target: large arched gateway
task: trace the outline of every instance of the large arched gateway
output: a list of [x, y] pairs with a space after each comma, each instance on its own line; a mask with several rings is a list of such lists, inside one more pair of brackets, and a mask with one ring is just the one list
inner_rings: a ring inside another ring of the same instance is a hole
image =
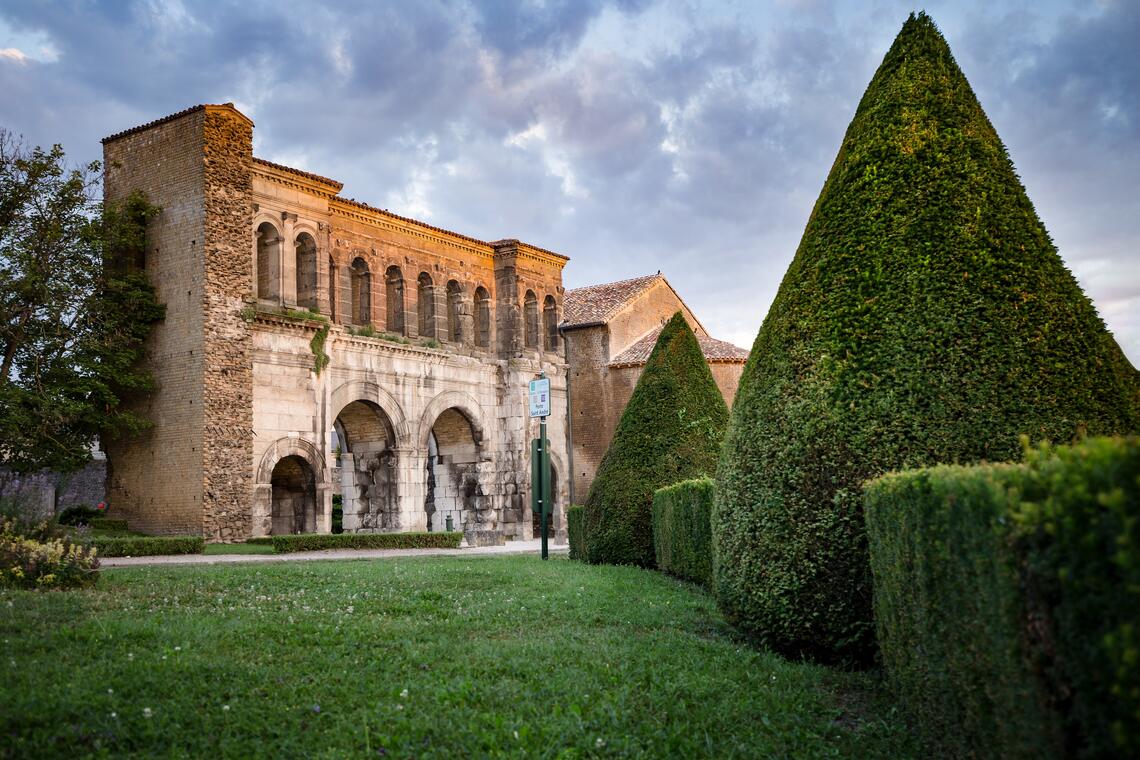
[[400, 500], [397, 471], [398, 459], [395, 430], [389, 417], [378, 404], [370, 401], [356, 400], [344, 406], [337, 415], [333, 429], [334, 451], [339, 448], [343, 526], [346, 532], [396, 531], [401, 529]]

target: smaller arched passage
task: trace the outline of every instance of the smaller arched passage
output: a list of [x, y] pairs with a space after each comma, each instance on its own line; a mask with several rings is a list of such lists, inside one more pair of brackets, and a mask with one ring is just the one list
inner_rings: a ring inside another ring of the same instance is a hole
[[445, 530], [450, 522], [453, 529], [469, 532], [496, 528], [495, 521], [490, 499], [484, 494], [478, 475], [478, 466], [481, 456], [481, 443], [471, 422], [461, 411], [453, 407], [444, 410], [434, 421], [428, 433], [427, 449], [425, 510], [428, 524], [432, 530]]
[[436, 339], [434, 289], [433, 282], [428, 272], [421, 272], [417, 280], [417, 308], [419, 337]]
[[370, 532], [399, 530], [401, 526], [399, 505], [397, 435], [391, 420], [380, 406], [370, 400], [354, 400], [343, 407], [336, 416], [331, 437], [340, 447], [341, 484], [343, 529], [347, 532]]
[[475, 290], [474, 305], [474, 322], [475, 342], [478, 347], [485, 348], [491, 346], [491, 301], [489, 291], [484, 287], [480, 286]]
[[404, 281], [401, 269], [394, 265], [387, 268], [385, 275], [386, 315], [386, 330], [397, 335], [406, 335], [404, 293]]
[[296, 237], [295, 246], [296, 285], [297, 304], [302, 308], [318, 311], [318, 254], [316, 242], [308, 232], [302, 232]]
[[256, 256], [256, 282], [257, 298], [263, 300], [278, 301], [280, 297], [281, 269], [281, 253], [282, 237], [277, 228], [269, 222], [263, 222], [257, 227], [255, 236]]
[[367, 262], [362, 257], [356, 257], [352, 263], [350, 272], [351, 276], [351, 310], [350, 319], [353, 325], [366, 326], [371, 324], [371, 276]]
[[281, 535], [299, 533], [313, 533], [317, 531], [317, 496], [315, 472], [305, 459], [296, 455], [289, 455], [279, 460], [272, 471], [270, 479], [271, 491], [271, 535]]
[[533, 291], [527, 290], [524, 297], [524, 347], [537, 349], [540, 348], [539, 327], [539, 318], [537, 297]]
[[547, 295], [544, 300], [543, 307], [543, 325], [544, 347], [546, 351], [557, 351], [559, 347], [558, 322], [557, 304], [553, 296]]

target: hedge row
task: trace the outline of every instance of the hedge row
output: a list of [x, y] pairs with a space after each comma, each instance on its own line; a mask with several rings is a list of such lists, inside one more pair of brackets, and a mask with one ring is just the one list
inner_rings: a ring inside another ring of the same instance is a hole
[[412, 549], [435, 548], [458, 548], [463, 538], [463, 532], [447, 532], [372, 533], [334, 534], [296, 534], [272, 536], [272, 544], [275, 553], [282, 553], [331, 549]]
[[1069, 447], [1033, 449], [1022, 465], [944, 466], [884, 476], [867, 486], [865, 503], [879, 643], [888, 676], [927, 744], [941, 754], [964, 757], [1140, 757], [1140, 488], [1140, 438], [1100, 439]]
[[585, 561], [587, 556], [585, 544], [585, 507], [581, 505], [576, 505], [568, 508], [566, 513], [569, 545], [569, 559]]
[[705, 477], [680, 482], [657, 490], [654, 495], [652, 519], [654, 543], [658, 569], [679, 577], [711, 588], [712, 576], [711, 513], [715, 492], [715, 485], [712, 479]]
[[86, 524], [93, 530], [120, 531], [125, 531], [129, 530], [127, 519], [99, 517], [95, 517], [90, 519]]
[[202, 536], [131, 536], [119, 537], [95, 536], [84, 540], [85, 544], [96, 549], [99, 557], [147, 556], [160, 555], [197, 554], [203, 553], [205, 542]]

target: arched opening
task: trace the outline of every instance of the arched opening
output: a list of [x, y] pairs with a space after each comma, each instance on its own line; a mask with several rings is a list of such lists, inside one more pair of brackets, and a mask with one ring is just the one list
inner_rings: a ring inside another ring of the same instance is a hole
[[558, 324], [557, 307], [556, 302], [553, 296], [547, 295], [544, 300], [543, 309], [543, 321], [544, 347], [546, 351], [558, 351]]
[[423, 271], [419, 276], [417, 282], [417, 308], [419, 323], [419, 336], [426, 338], [435, 338], [435, 310], [433, 284], [430, 275]]
[[[552, 462], [550, 467], [551, 481], [551, 504], [548, 510], [547, 517], [548, 539], [553, 540], [555, 536], [555, 522], [554, 518], [558, 503], [558, 474], [555, 466]], [[532, 537], [537, 539], [541, 538], [541, 518], [539, 514], [534, 512], [532, 508], [531, 512], [532, 518]]]
[[280, 300], [281, 262], [280, 250], [281, 246], [281, 237], [276, 227], [268, 222], [263, 222], [257, 228], [256, 237], [257, 299], [276, 301]]
[[488, 524], [493, 518], [490, 501], [483, 493], [478, 481], [477, 470], [480, 446], [473, 427], [467, 417], [454, 407], [440, 413], [433, 425], [428, 439], [427, 484], [425, 506], [429, 528], [433, 530], [445, 530], [449, 516], [454, 530], [471, 531], [495, 526]]
[[397, 488], [397, 455], [395, 449], [395, 434], [389, 418], [379, 406], [369, 401], [357, 400], [346, 405], [339, 413], [334, 423], [332, 439], [332, 450], [340, 452], [342, 526], [345, 532], [374, 532], [399, 530], [401, 526]]
[[317, 248], [316, 243], [312, 236], [303, 232], [297, 236], [295, 243], [295, 251], [297, 302], [300, 307], [314, 311], [318, 311], [317, 291]]
[[370, 274], [368, 266], [363, 258], [358, 257], [352, 262], [351, 273], [351, 322], [356, 325], [362, 326], [371, 325], [370, 286]]
[[328, 283], [330, 318], [335, 323], [337, 315], [337, 283], [338, 271], [333, 258], [329, 255], [328, 264]]
[[489, 347], [491, 339], [490, 328], [491, 319], [490, 308], [490, 295], [486, 288], [479, 286], [475, 292], [475, 312], [474, 316], [476, 345], [480, 347]]
[[271, 477], [271, 533], [275, 535], [298, 533], [314, 533], [317, 528], [316, 499], [316, 481], [312, 466], [303, 458], [295, 454], [281, 458], [273, 469]]
[[461, 318], [464, 312], [462, 287], [455, 279], [447, 282], [447, 310], [448, 338], [451, 342], [460, 343], [464, 340]]
[[386, 330], [397, 335], [406, 335], [404, 308], [404, 282], [400, 268], [394, 265], [386, 269], [385, 278], [386, 310]]
[[527, 289], [524, 300], [524, 345], [528, 348], [539, 348], [539, 322], [537, 300], [535, 293]]

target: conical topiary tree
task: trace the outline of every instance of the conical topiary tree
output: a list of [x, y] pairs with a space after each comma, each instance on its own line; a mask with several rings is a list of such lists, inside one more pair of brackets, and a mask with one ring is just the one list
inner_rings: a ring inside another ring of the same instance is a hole
[[629, 564], [652, 568], [655, 564], [651, 522], [652, 498], [657, 488], [714, 471], [728, 417], [726, 404], [712, 376], [697, 339], [679, 311], [665, 324], [627, 405], [589, 491], [585, 506], [586, 558], [591, 563]]
[[779, 652], [829, 661], [864, 662], [873, 656], [870, 577], [862, 514], [861, 483], [888, 470], [931, 464], [1017, 458], [1019, 434], [1065, 442], [1081, 434], [1135, 431], [1138, 425], [1137, 376], [1061, 259], [1026, 195], [1007, 154], [933, 21], [921, 14], [911, 15], [867, 88], [745, 367], [718, 470], [713, 524], [716, 591], [727, 617]]

